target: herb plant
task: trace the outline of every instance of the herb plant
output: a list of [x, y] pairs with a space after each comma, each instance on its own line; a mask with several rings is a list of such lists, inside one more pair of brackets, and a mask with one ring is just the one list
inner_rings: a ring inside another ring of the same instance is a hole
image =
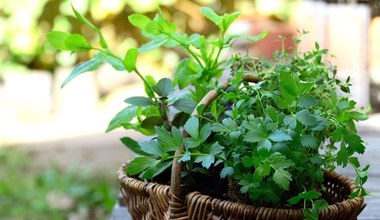
[[[125, 171], [130, 175], [145, 179], [153, 179], [172, 165], [175, 151], [183, 146], [185, 150], [179, 156], [179, 162], [184, 163], [183, 173], [184, 181], [191, 187], [197, 181], [192, 174], [211, 176], [217, 174], [225, 185], [230, 185], [229, 199], [256, 205], [286, 208], [303, 208], [308, 219], [318, 219], [318, 211], [326, 208], [328, 204], [322, 197], [325, 189], [323, 185], [324, 171], [334, 171], [335, 167], [351, 165], [358, 174], [356, 180], [357, 190], [351, 197], [367, 195], [362, 185], [366, 182], [368, 165], [362, 169], [356, 155], [364, 153], [365, 148], [361, 139], [356, 133], [354, 121], [364, 120], [368, 117], [364, 111], [355, 109], [355, 102], [345, 95], [337, 96], [337, 89], [343, 94], [349, 94], [349, 78], [343, 82], [336, 78], [336, 67], [327, 63], [324, 58], [328, 51], [316, 44], [315, 50], [305, 53], [301, 53], [295, 50], [294, 54], [288, 54], [285, 49], [274, 54], [274, 60], [264, 60], [247, 56], [236, 55], [229, 58], [223, 58], [223, 50], [230, 48], [236, 38], [241, 38], [252, 41], [260, 40], [269, 33], [263, 32], [255, 37], [236, 34], [227, 34], [228, 29], [240, 13], [218, 15], [211, 8], [203, 7], [200, 12], [219, 28], [219, 35], [215, 37], [208, 37], [198, 34], [189, 35], [177, 33], [175, 25], [171, 23], [160, 13], [153, 19], [136, 13], [128, 17], [129, 21], [143, 33], [150, 41], [138, 48], [130, 48], [123, 57], [117, 56], [110, 50], [100, 30], [73, 8], [76, 17], [99, 35], [99, 46], [92, 46], [82, 35], [51, 31], [46, 38], [57, 49], [77, 52], [93, 50], [97, 51], [91, 60], [76, 66], [63, 85], [84, 72], [95, 70], [104, 62], [111, 64], [115, 69], [137, 74], [144, 84], [146, 97], [130, 97], [124, 101], [129, 105], [119, 112], [110, 122], [107, 131], [122, 127], [136, 130], [147, 135], [156, 135], [148, 141], [138, 142], [128, 137], [120, 139], [126, 146], [139, 155], [131, 161]], [[156, 82], [152, 76], [144, 75], [140, 72], [136, 62], [139, 54], [159, 47], [173, 48], [178, 47], [189, 55], [179, 62], [174, 72], [173, 80], [165, 77]], [[217, 89], [219, 96], [208, 106], [196, 104], [212, 89]], [[218, 80], [225, 70], [230, 70], [229, 87], [225, 90], [219, 87]], [[256, 75], [262, 80], [258, 83], [251, 83], [243, 80], [246, 75]], [[199, 116], [189, 116], [196, 111]], [[297, 44], [301, 41], [293, 38]]]

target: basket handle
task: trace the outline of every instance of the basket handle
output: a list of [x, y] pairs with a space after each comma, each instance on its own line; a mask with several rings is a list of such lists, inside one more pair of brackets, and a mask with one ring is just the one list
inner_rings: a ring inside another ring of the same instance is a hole
[[[171, 193], [170, 206], [170, 219], [173, 219], [179, 216], [183, 216], [179, 212], [184, 212], [183, 207], [184, 201], [182, 197], [181, 190], [181, 178], [182, 164], [178, 160], [178, 156], [184, 152], [185, 148], [184, 143], [180, 148], [175, 151], [175, 156], [173, 162], [171, 174], [171, 185], [170, 189]], [[205, 109], [217, 98], [218, 94], [217, 90], [212, 90], [207, 93], [197, 105], [195, 109], [191, 115], [198, 115], [197, 107], [203, 104], [205, 105], [203, 109]], [[256, 83], [260, 81], [260, 79], [258, 76], [249, 74], [243, 77], [243, 81], [248, 82], [252, 82]], [[227, 81], [222, 83], [221, 89], [226, 90], [230, 86]], [[189, 135], [184, 131], [182, 136], [186, 137]]]

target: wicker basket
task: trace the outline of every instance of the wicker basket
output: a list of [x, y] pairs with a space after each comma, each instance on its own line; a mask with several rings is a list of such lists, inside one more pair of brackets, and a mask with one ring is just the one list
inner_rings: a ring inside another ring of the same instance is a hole
[[[305, 218], [302, 209], [282, 209], [263, 207], [256, 207], [235, 202], [217, 199], [197, 192], [192, 192], [186, 195], [181, 195], [181, 177], [182, 165], [175, 159], [173, 163], [171, 174], [171, 182], [170, 186], [156, 183], [143, 181], [127, 176], [124, 170], [128, 164], [122, 165], [118, 171], [118, 178], [121, 185], [121, 191], [126, 202], [129, 212], [134, 220], [160, 220], [164, 219], [177, 220], [234, 220], [251, 219], [274, 220], [285, 220], [289, 219], [296, 220]], [[327, 193], [324, 198], [331, 203], [326, 210], [319, 213], [319, 219], [328, 220], [351, 220], [356, 219], [365, 206], [363, 197], [357, 197], [349, 200], [349, 194], [355, 190], [355, 184], [347, 177], [333, 173], [325, 172], [325, 176], [324, 181], [327, 188]], [[218, 93], [214, 90], [208, 93], [202, 100], [200, 104], [208, 105], [217, 97]], [[253, 76], [246, 76], [244, 80], [256, 83], [259, 79]], [[176, 150], [176, 155], [180, 155], [184, 148]], [[229, 86], [226, 82], [223, 86], [224, 90]]]

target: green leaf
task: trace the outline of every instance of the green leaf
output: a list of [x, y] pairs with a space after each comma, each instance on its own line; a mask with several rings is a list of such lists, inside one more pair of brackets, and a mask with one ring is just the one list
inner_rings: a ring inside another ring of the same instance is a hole
[[83, 63], [78, 65], [74, 68], [70, 74], [64, 81], [61, 86], [62, 89], [68, 82], [69, 82], [73, 79], [81, 74], [89, 71], [93, 71], [99, 68], [99, 67], [103, 62], [102, 58], [99, 52], [93, 58]]
[[160, 145], [157, 141], [153, 140], [148, 141], [140, 142], [139, 144], [141, 148], [141, 150], [148, 154], [160, 157], [162, 157], [162, 156], [164, 152]]
[[301, 139], [301, 144], [304, 146], [309, 148], [316, 149], [318, 148], [317, 142], [315, 137], [311, 135], [303, 135]]
[[[299, 95], [299, 91], [298, 86], [295, 80], [291, 74], [287, 72], [281, 72], [280, 75], [280, 87], [283, 87], [287, 93], [291, 95], [296, 97]], [[282, 95], [284, 95], [283, 93]]]
[[147, 26], [152, 20], [148, 17], [144, 15], [140, 14], [133, 14], [129, 16], [128, 15], [128, 19], [131, 24], [136, 27], [140, 29], [141, 30], [145, 30]]
[[217, 26], [219, 27], [222, 21], [222, 17], [220, 16], [216, 13], [215, 12], [212, 8], [208, 7], [201, 7], [201, 9], [200, 10], [203, 15], [211, 21]]
[[350, 112], [351, 116], [354, 120], [361, 121], [367, 120], [368, 119], [368, 115], [365, 113], [360, 112], [356, 111], [352, 111], [354, 112]]
[[106, 131], [107, 132], [108, 132], [115, 129], [120, 127], [124, 125], [122, 124], [128, 123], [136, 116], [137, 108], [136, 106], [128, 106], [118, 113], [117, 114], [110, 122]]
[[161, 162], [157, 165], [156, 165], [155, 169], [156, 168], [154, 173], [152, 177], [152, 178], [160, 174], [169, 168], [170, 168], [173, 162], [172, 160], [169, 161]]
[[[210, 136], [211, 132], [212, 132], [211, 127], [209, 123], [205, 124], [201, 129], [199, 135], [199, 141], [201, 142], [205, 142], [208, 137]], [[215, 142], [214, 144], [216, 144]]]
[[102, 58], [104, 62], [106, 62], [111, 65], [114, 69], [118, 71], [122, 71], [126, 70], [122, 61], [120, 58], [113, 56], [108, 54], [102, 53]]
[[173, 126], [171, 132], [167, 131], [165, 128], [161, 127], [157, 127], [155, 128], [157, 135], [157, 139], [159, 143], [165, 152], [174, 151], [182, 145], [183, 141], [183, 139], [182, 134], [180, 130], [174, 127]]
[[129, 149], [135, 153], [141, 155], [146, 156], [150, 156], [150, 155], [143, 151], [141, 149], [140, 145], [134, 140], [128, 137], [124, 137], [120, 139], [123, 144]]
[[166, 97], [173, 93], [174, 92], [174, 88], [173, 83], [170, 78], [162, 78], [162, 79], [158, 81], [158, 83], [154, 86], [152, 88], [155, 93], [161, 97]]
[[193, 116], [185, 123], [184, 127], [185, 131], [192, 137], [196, 139], [200, 138], [199, 137], [199, 123], [198, 119], [194, 116]]
[[213, 123], [211, 126], [211, 130], [218, 133], [225, 132], [229, 132], [230, 130], [226, 127], [223, 125], [219, 123]]
[[175, 73], [174, 83], [178, 85], [180, 89], [183, 89], [196, 79], [198, 79], [202, 74], [202, 67], [196, 62], [188, 58], [186, 58], [182, 60], [178, 64], [176, 68]]
[[154, 129], [155, 126], [159, 126], [163, 125], [164, 122], [163, 121], [161, 116], [148, 116], [150, 117], [146, 117], [141, 123], [141, 127], [147, 129]]
[[292, 140], [292, 137], [288, 134], [283, 131], [279, 130], [277, 130], [275, 131], [267, 137], [271, 140], [277, 142], [281, 142], [288, 141]]
[[98, 28], [83, 16], [77, 11], [75, 9], [73, 6], [74, 5], [71, 5], [74, 13], [78, 20], [85, 24], [94, 30], [98, 34], [99, 38], [99, 44], [100, 44], [102, 48], [107, 49], [108, 47], [108, 46], [99, 28]]
[[365, 150], [365, 146], [362, 144], [363, 140], [362, 141], [361, 137], [354, 133], [348, 133], [343, 136], [343, 141], [347, 143], [350, 150], [356, 152], [360, 154], [363, 154]]
[[289, 186], [291, 179], [292, 181], [291, 175], [288, 171], [281, 169], [279, 169], [274, 172], [273, 177], [274, 182], [284, 189], [287, 190], [289, 190]]
[[189, 117], [189, 114], [188, 114], [184, 112], [179, 112], [174, 115], [171, 125], [172, 123], [172, 126], [174, 126], [178, 128], [183, 126], [185, 124]]
[[292, 205], [297, 204], [303, 199], [307, 200], [316, 199], [320, 198], [322, 194], [316, 191], [306, 191], [308, 192], [303, 192], [298, 194], [298, 195], [293, 197], [288, 200], [288, 203]]
[[284, 120], [284, 124], [290, 128], [293, 129], [295, 129], [297, 124], [296, 118], [292, 115], [289, 115], [285, 117]]
[[83, 51], [87, 51], [93, 48], [91, 46], [88, 42], [85, 37], [79, 34], [71, 34], [65, 39], [64, 43], [67, 49], [74, 52]]
[[126, 168], [126, 172], [130, 175], [133, 175], [131, 176], [138, 174], [142, 172], [150, 167], [154, 167], [161, 161], [152, 158], [146, 157], [135, 157]]
[[254, 42], [261, 40], [266, 37], [269, 33], [269, 31], [264, 31], [259, 34], [254, 36], [253, 36], [242, 34], [233, 34], [226, 36], [225, 42], [227, 45], [230, 41], [238, 38], [243, 39]]
[[234, 171], [235, 170], [231, 167], [224, 167], [221, 172], [220, 175], [221, 179], [222, 178], [228, 177], [233, 175]]
[[268, 176], [270, 174], [271, 168], [269, 163], [264, 163], [262, 164], [256, 168], [255, 173], [254, 171], [255, 175], [257, 175], [261, 178]]
[[123, 63], [123, 64], [125, 68], [128, 72], [131, 72], [136, 70], [136, 62], [138, 54], [138, 49], [134, 48], [132, 48], [128, 50], [124, 58]]
[[303, 108], [307, 108], [315, 106], [319, 103], [317, 101], [313, 96], [308, 95], [304, 95], [306, 96], [302, 96], [299, 100], [298, 105]]
[[217, 142], [213, 143], [215, 144], [212, 144], [209, 150], [209, 154], [211, 155], [215, 155], [219, 154], [223, 152], [224, 147], [222, 146]]
[[124, 100], [124, 102], [135, 106], [149, 106], [154, 104], [152, 100], [146, 97], [140, 96], [134, 96], [136, 97], [131, 97]]
[[209, 169], [212, 163], [214, 163], [215, 159], [215, 156], [211, 155], [206, 155], [202, 156], [198, 156], [195, 161], [197, 163], [201, 163], [204, 168]]
[[191, 114], [194, 110], [195, 106], [196, 108], [197, 102], [196, 104], [193, 100], [186, 98], [179, 98], [181, 99], [177, 99], [173, 104], [173, 107], [180, 111], [182, 111], [186, 113]]
[[222, 120], [222, 124], [226, 126], [228, 129], [233, 130], [237, 128], [237, 125], [235, 121], [231, 118], [226, 118]]
[[253, 167], [254, 166], [254, 162], [253, 158], [250, 157], [246, 155], [247, 156], [242, 157], [242, 159], [241, 159], [244, 166], [244, 167], [249, 168]]
[[184, 155], [180, 158], [179, 159], [178, 161], [181, 162], [185, 162], [191, 160], [191, 153], [188, 151], [186, 151]]
[[140, 53], [150, 51], [160, 47], [161, 46], [168, 42], [169, 39], [164, 35], [160, 35], [160, 36], [154, 38], [154, 39], [143, 45], [138, 49], [138, 53], [139, 51]]
[[222, 29], [223, 33], [225, 33], [233, 22], [235, 21], [240, 14], [240, 12], [234, 12], [230, 14], [227, 14], [223, 15], [222, 20]]
[[66, 39], [71, 35], [68, 33], [57, 31], [52, 31], [48, 33], [46, 37], [48, 42], [56, 49], [61, 50], [69, 50], [65, 44]]
[[315, 126], [318, 124], [317, 120], [309, 111], [304, 109], [296, 113], [296, 119], [302, 123], [303, 125], [308, 126], [310, 127]]

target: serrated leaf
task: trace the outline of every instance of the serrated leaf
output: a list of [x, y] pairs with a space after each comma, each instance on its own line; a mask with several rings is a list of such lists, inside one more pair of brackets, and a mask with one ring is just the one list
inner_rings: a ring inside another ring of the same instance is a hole
[[216, 155], [221, 153], [222, 152], [223, 152], [224, 147], [222, 146], [217, 142], [213, 143], [215, 144], [212, 144], [209, 150], [209, 154], [212, 155]]
[[198, 156], [195, 161], [197, 163], [201, 163], [201, 164], [204, 168], [209, 169], [212, 164], [215, 160], [215, 156], [211, 155], [206, 155], [202, 156]]
[[136, 70], [136, 62], [138, 54], [138, 49], [134, 48], [132, 48], [128, 50], [123, 60], [123, 64], [125, 68], [128, 72], [132, 72], [132, 71]]
[[141, 149], [140, 145], [134, 140], [128, 137], [124, 137], [120, 139], [123, 144], [129, 149], [135, 153], [141, 155], [146, 156], [150, 156], [150, 155], [143, 151]]
[[76, 66], [69, 75], [64, 81], [61, 86], [62, 89], [68, 82], [69, 82], [73, 79], [81, 74], [89, 71], [93, 71], [99, 68], [99, 67], [103, 62], [103, 61], [100, 54], [98, 53], [91, 59], [83, 63]]
[[66, 47], [65, 43], [65, 40], [71, 35], [68, 33], [57, 31], [52, 31], [48, 33], [46, 37], [48, 42], [56, 49], [61, 50], [70, 50]]
[[279, 169], [274, 172], [273, 177], [274, 182], [284, 189], [287, 190], [289, 190], [289, 186], [291, 179], [292, 181], [291, 175], [288, 171], [281, 169]]
[[170, 78], [161, 78], [156, 85], [152, 87], [155, 93], [161, 97], [166, 97], [173, 93], [174, 92], [174, 88], [173, 83]]
[[133, 175], [131, 176], [138, 174], [142, 172], [150, 167], [154, 167], [161, 161], [152, 158], [146, 157], [135, 157], [126, 168], [126, 172], [130, 175]]
[[141, 150], [148, 154], [160, 157], [162, 157], [162, 156], [164, 152], [160, 145], [157, 141], [153, 140], [151, 140], [149, 141], [139, 142], [139, 144], [141, 148]]
[[237, 125], [235, 121], [231, 118], [226, 118], [222, 120], [222, 124], [228, 128], [228, 129], [233, 130], [237, 128]]
[[87, 51], [93, 48], [91, 46], [88, 42], [85, 37], [79, 34], [71, 34], [65, 39], [64, 43], [67, 49], [74, 52], [83, 51]]
[[235, 170], [231, 167], [224, 167], [221, 172], [220, 175], [221, 179], [222, 178], [228, 177], [233, 175], [234, 171]]
[[311, 135], [303, 135], [301, 139], [301, 144], [304, 146], [309, 148], [316, 149], [318, 148], [317, 142], [315, 137]]
[[266, 140], [267, 139], [266, 134], [265, 134], [258, 132], [250, 131], [252, 132], [248, 132], [244, 137], [244, 141], [253, 143], [257, 142], [261, 142]]
[[180, 111], [182, 111], [186, 113], [191, 114], [194, 110], [195, 106], [196, 108], [197, 103], [190, 99], [186, 98], [181, 98], [179, 99], [178, 99], [173, 103], [173, 107]]
[[240, 12], [234, 12], [229, 14], [224, 14], [222, 17], [222, 24], [218, 26], [221, 27], [222, 27], [222, 32], [226, 32], [230, 26], [236, 19], [240, 14]]
[[107, 132], [108, 132], [115, 129], [120, 127], [124, 125], [122, 124], [128, 123], [136, 116], [137, 108], [136, 106], [128, 106], [118, 113], [117, 114], [110, 122], [106, 131]]
[[289, 115], [285, 117], [284, 120], [284, 124], [290, 128], [293, 129], [295, 129], [297, 124], [296, 118], [292, 115]]
[[229, 132], [230, 130], [225, 126], [219, 123], [213, 123], [211, 126], [211, 130], [218, 133], [225, 132]]
[[281, 142], [288, 141], [292, 140], [292, 137], [288, 134], [283, 131], [279, 130], [277, 130], [275, 131], [268, 136], [269, 139], [276, 142]]
[[312, 96], [308, 95], [304, 95], [306, 96], [303, 96], [299, 99], [298, 104], [299, 106], [303, 108], [307, 108], [315, 106], [318, 104], [317, 100]]
[[343, 140], [347, 143], [350, 150], [356, 152], [360, 154], [363, 154], [365, 150], [365, 146], [361, 143], [363, 142], [361, 138], [361, 137], [354, 133], [351, 133], [343, 135]]
[[199, 122], [197, 118], [193, 116], [185, 123], [184, 128], [187, 133], [192, 137], [196, 139], [200, 138], [199, 137]]
[[200, 141], [198, 139], [192, 138], [186, 138], [184, 142], [185, 142], [185, 145], [186, 149], [189, 149], [198, 147], [200, 145]]
[[145, 129], [153, 129], [154, 127], [163, 125], [164, 122], [163, 121], [161, 116], [148, 116], [150, 117], [146, 117], [141, 123], [141, 127]]
[[308, 111], [304, 109], [296, 113], [296, 119], [302, 123], [303, 125], [313, 127], [311, 126], [316, 126], [318, 123], [316, 118]]
[[136, 27], [140, 29], [141, 30], [145, 30], [147, 25], [151, 22], [153, 21], [148, 17], [144, 15], [140, 14], [133, 14], [129, 16], [128, 15], [128, 19], [131, 24]]
[[186, 151], [184, 155], [180, 158], [179, 159], [178, 161], [181, 162], [185, 162], [190, 160], [191, 158], [191, 153], [188, 151]]
[[174, 151], [182, 145], [183, 141], [183, 139], [182, 134], [180, 130], [174, 127], [173, 126], [171, 132], [167, 131], [165, 128], [161, 127], [157, 127], [155, 128], [157, 135], [157, 139], [159, 143], [165, 152]]
[[131, 97], [124, 100], [124, 102], [135, 106], [149, 106], [154, 104], [152, 100], [149, 98], [141, 96], [134, 96], [136, 97]]

